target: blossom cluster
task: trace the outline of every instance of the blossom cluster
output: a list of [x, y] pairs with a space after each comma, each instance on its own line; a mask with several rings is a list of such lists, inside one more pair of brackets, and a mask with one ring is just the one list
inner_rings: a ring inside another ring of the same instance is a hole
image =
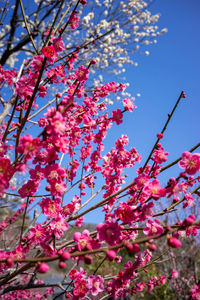
[[[63, 282], [55, 284], [68, 299], [77, 300], [99, 297], [107, 295], [114, 299], [141, 292], [146, 288], [150, 291], [160, 285], [167, 283], [167, 274], [153, 277], [145, 282], [140, 280], [139, 273], [144, 272], [168, 250], [155, 257], [158, 243], [164, 244], [167, 249], [181, 248], [183, 238], [195, 237], [200, 227], [199, 221], [194, 214], [188, 214], [177, 221], [173, 219], [167, 224], [160, 216], [173, 213], [175, 207], [182, 203], [181, 209], [195, 205], [195, 196], [199, 187], [195, 187], [200, 181], [200, 154], [185, 151], [178, 160], [178, 177], [171, 177], [166, 184], [159, 177], [168, 158], [168, 153], [160, 142], [164, 135], [164, 130], [157, 134], [157, 141], [145, 163], [141, 167], [142, 158], [135, 147], [128, 147], [129, 139], [126, 133], [117, 138], [113, 147], [108, 152], [105, 140], [112, 126], [116, 128], [122, 123], [125, 114], [134, 111], [135, 106], [131, 98], [125, 97], [119, 107], [110, 112], [105, 99], [109, 96], [116, 97], [125, 90], [125, 85], [114, 81], [89, 89], [90, 74], [98, 61], [92, 59], [86, 64], [76, 65], [81, 57], [81, 47], [77, 47], [62, 60], [62, 55], [70, 44], [66, 45], [63, 38], [65, 28], [64, 23], [58, 32], [49, 30], [45, 32], [47, 41], [39, 52], [26, 61], [18, 73], [14, 70], [7, 71], [2, 68], [0, 83], [11, 86], [13, 94], [12, 98], [13, 113], [9, 114], [8, 109], [2, 111], [0, 155], [0, 196], [7, 195], [16, 196], [21, 201], [16, 211], [0, 223], [0, 234], [9, 233], [9, 227], [18, 222], [19, 228], [14, 234], [12, 240], [8, 239], [2, 243], [0, 254], [0, 294], [3, 299], [29, 298], [42, 299], [54, 292], [54, 288], [49, 290], [48, 282], [40, 282], [37, 274], [49, 272], [49, 262], [54, 261], [58, 262], [58, 268], [66, 270]], [[121, 251], [126, 251], [133, 259], [126, 262], [119, 272], [110, 277], [104, 276], [97, 273], [104, 261], [119, 263], [122, 261]], [[130, 1], [126, 5], [122, 0], [121, 5], [123, 14], [129, 14], [135, 28], [139, 22], [137, 14], [133, 18], [131, 8], [141, 14], [146, 2]], [[82, 226], [87, 221], [88, 213], [100, 209], [105, 216], [92, 233]], [[67, 25], [74, 31], [79, 25], [77, 6], [68, 17]], [[92, 274], [86, 269], [85, 265], [92, 265], [99, 253], [104, 258]], [[14, 176], [23, 177], [23, 184], [11, 188], [10, 183]], [[110, 29], [112, 24], [103, 23], [95, 28], [98, 34]], [[157, 17], [152, 19], [145, 10], [142, 21], [149, 25], [155, 22]], [[190, 292], [194, 300], [199, 292], [199, 288], [197, 284]], [[48, 91], [51, 86], [56, 88], [55, 97], [50, 100], [52, 94]], [[119, 24], [115, 23], [114, 33], [121, 36]], [[68, 261], [72, 261], [77, 265], [66, 271]], [[31, 291], [38, 288], [46, 288], [44, 293]], [[109, 9], [113, 1], [104, 1], [104, 5]], [[77, 4], [85, 5], [87, 1], [81, 0]], [[159, 213], [157, 209], [158, 203], [162, 204]], [[87, 38], [92, 34], [88, 27]], [[174, 270], [172, 278], [178, 277]], [[138, 38], [145, 37], [138, 32]], [[143, 28], [149, 32], [149, 26]], [[182, 92], [180, 99], [185, 97]], [[102, 5], [97, 0], [96, 5]], [[91, 202], [95, 197], [96, 203]], [[87, 18], [83, 21], [87, 25]], [[114, 48], [111, 53], [115, 54]]]

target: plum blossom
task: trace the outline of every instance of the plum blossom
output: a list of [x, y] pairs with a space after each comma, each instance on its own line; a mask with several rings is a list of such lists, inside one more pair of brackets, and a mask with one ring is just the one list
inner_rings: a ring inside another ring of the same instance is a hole
[[123, 99], [123, 101], [124, 109], [129, 111], [132, 112], [134, 107], [135, 109], [136, 107], [132, 101], [128, 98], [127, 98]]
[[177, 279], [179, 275], [178, 271], [174, 269], [172, 271], [172, 279]]
[[105, 223], [101, 223], [97, 225], [98, 237], [100, 241], [105, 241], [110, 245], [114, 245], [120, 242], [121, 236], [120, 228], [117, 222], [115, 221], [108, 221]]
[[26, 160], [30, 160], [35, 156], [37, 155], [41, 148], [41, 143], [40, 138], [33, 138], [31, 135], [27, 134], [20, 138], [19, 145], [17, 148], [17, 150], [19, 153], [24, 155]]
[[114, 123], [115, 121], [117, 125], [121, 124], [123, 121], [122, 122], [123, 115], [121, 111], [121, 109], [116, 109], [118, 110], [114, 110], [112, 113], [112, 120]]
[[65, 218], [61, 217], [63, 216], [59, 216], [57, 217], [52, 221], [51, 222], [49, 226], [51, 231], [51, 234], [55, 236], [55, 237], [59, 239], [59, 238], [63, 236], [65, 231], [68, 230], [69, 225], [66, 223]]
[[79, 82], [83, 82], [87, 80], [88, 78], [89, 71], [87, 67], [86, 69], [82, 64], [75, 73], [75, 80], [76, 78]]
[[190, 175], [194, 175], [196, 172], [200, 170], [200, 155], [199, 153], [195, 153], [193, 154], [187, 151], [182, 154], [182, 158], [179, 163], [179, 167], [186, 170], [185, 171], [185, 172]]
[[59, 204], [61, 203], [60, 199], [56, 199], [52, 200], [49, 198], [43, 198], [41, 202], [38, 204], [41, 206], [42, 210], [45, 215], [50, 217], [55, 218], [58, 216], [62, 209]]
[[104, 289], [104, 284], [103, 286], [104, 280], [101, 276], [97, 275], [98, 276], [91, 275], [93, 276], [89, 276], [87, 286], [88, 290], [90, 290], [90, 291], [93, 296], [97, 296], [98, 294], [99, 293], [103, 291]]
[[50, 63], [54, 63], [57, 58], [57, 51], [56, 53], [55, 49], [53, 45], [45, 47], [42, 50], [43, 55], [45, 56]]
[[146, 226], [143, 231], [145, 235], [150, 236], [155, 235], [162, 234], [164, 230], [159, 219], [153, 219], [155, 220], [149, 219], [146, 224]]

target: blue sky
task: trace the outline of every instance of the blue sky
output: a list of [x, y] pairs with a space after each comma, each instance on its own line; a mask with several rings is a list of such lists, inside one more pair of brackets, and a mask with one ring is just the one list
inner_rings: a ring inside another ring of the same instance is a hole
[[[169, 163], [180, 156], [182, 152], [190, 149], [200, 141], [200, 119], [199, 115], [200, 111], [200, 22], [200, 0], [157, 0], [151, 7], [151, 11], [155, 13], [160, 12], [161, 16], [158, 24], [160, 28], [168, 27], [168, 33], [160, 37], [157, 44], [141, 50], [137, 57], [138, 68], [131, 66], [127, 68], [126, 77], [130, 85], [129, 91], [134, 95], [141, 92], [141, 97], [136, 100], [137, 109], [132, 113], [127, 113], [124, 118], [124, 122], [119, 126], [114, 125], [108, 136], [110, 148], [112, 142], [122, 134], [128, 134], [130, 142], [129, 145], [136, 148], [143, 158], [143, 164], [156, 139], [156, 134], [160, 132], [180, 93], [183, 89], [186, 94], [186, 99], [182, 99], [167, 129], [164, 137], [162, 141], [164, 148], [170, 153], [168, 161]], [[162, 175], [163, 184], [170, 177], [175, 177], [178, 173], [178, 167], [173, 167], [166, 175]], [[89, 222], [96, 222], [101, 220], [101, 214], [94, 214], [90, 213]], [[150, 55], [146, 56], [140, 54], [146, 50], [150, 51]], [[134, 176], [136, 171], [133, 170], [128, 173]], [[199, 149], [194, 152], [200, 152]]]
[[157, 0], [151, 7], [152, 12], [161, 12], [159, 24], [160, 28], [167, 27], [169, 32], [158, 39], [158, 43], [150, 48], [150, 55], [147, 57], [138, 56], [139, 67], [135, 68], [128, 68], [127, 79], [130, 83], [132, 92], [136, 95], [136, 91], [141, 93], [143, 96], [136, 101], [138, 108], [132, 115], [128, 117], [127, 124], [128, 132], [130, 132], [131, 139], [137, 146], [139, 150], [145, 153], [153, 143], [155, 134], [160, 131], [165, 121], [181, 90], [185, 91], [187, 98], [181, 102], [168, 128], [163, 141], [171, 155], [173, 157], [185, 150], [190, 148], [199, 141], [199, 137], [200, 120], [199, 116], [200, 102], [199, 88], [200, 72], [200, 61], [199, 57], [200, 49], [200, 34], [199, 30], [200, 26], [200, 2], [197, 0], [175, 0], [171, 1]]

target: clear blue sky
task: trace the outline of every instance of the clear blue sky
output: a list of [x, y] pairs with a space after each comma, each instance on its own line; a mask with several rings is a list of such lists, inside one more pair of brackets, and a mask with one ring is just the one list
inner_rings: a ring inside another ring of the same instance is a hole
[[[135, 147], [145, 160], [155, 141], [157, 132], [160, 132], [167, 118], [181, 91], [185, 91], [187, 98], [182, 100], [169, 125], [163, 140], [163, 145], [170, 154], [168, 162], [172, 161], [180, 156], [182, 152], [188, 150], [200, 141], [200, 34], [200, 0], [156, 0], [151, 7], [151, 11], [155, 13], [160, 12], [161, 16], [158, 24], [160, 28], [168, 27], [168, 33], [160, 37], [157, 44], [141, 50], [150, 51], [150, 55], [146, 57], [138, 54], [137, 60], [139, 64], [137, 68], [130, 66], [127, 70], [126, 77], [131, 86], [128, 90], [134, 95], [141, 92], [141, 97], [137, 99], [136, 104], [138, 108], [132, 113], [127, 113], [125, 117], [123, 125], [113, 127], [108, 135], [109, 141], [109, 147], [113, 141], [123, 133], [128, 135], [130, 140], [130, 145]], [[90, 215], [89, 222], [97, 222], [101, 214]], [[177, 170], [173, 167], [167, 176], [177, 176]], [[194, 152], [200, 152], [199, 149]], [[132, 171], [133, 176], [136, 174]]]
[[142, 96], [136, 102], [138, 108], [135, 113], [128, 117], [127, 124], [129, 134], [134, 144], [137, 144], [138, 150], [145, 153], [154, 142], [155, 133], [159, 132], [178, 96], [182, 89], [185, 91], [187, 98], [183, 100], [176, 112], [166, 133], [166, 137], [163, 141], [172, 156], [176, 155], [185, 150], [190, 148], [200, 140], [199, 128], [200, 130], [200, 119], [199, 115], [200, 109], [200, 7], [200, 0], [157, 0], [151, 7], [152, 11], [161, 13], [159, 24], [160, 28], [167, 27], [169, 32], [158, 39], [158, 43], [150, 48], [150, 55], [147, 57], [138, 56], [139, 67], [135, 68], [129, 68], [127, 74], [127, 78], [132, 86], [131, 89], [135, 95], [135, 91], [141, 92]]

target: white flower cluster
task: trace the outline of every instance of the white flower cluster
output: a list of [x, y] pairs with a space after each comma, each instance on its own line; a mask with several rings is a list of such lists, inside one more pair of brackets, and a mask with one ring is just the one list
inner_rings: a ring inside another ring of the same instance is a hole
[[[93, 1], [88, 1], [87, 11], [91, 11], [82, 18], [79, 34], [72, 40], [70, 35], [65, 35], [70, 49], [78, 45], [80, 46], [90, 43], [87, 50], [82, 50], [79, 59], [87, 64], [91, 58], [95, 58], [96, 62], [95, 69], [101, 71], [105, 70], [110, 74], [119, 75], [126, 72], [125, 65], [130, 64], [137, 66], [137, 63], [134, 58], [135, 52], [139, 50], [145, 55], [149, 55], [149, 53], [146, 49], [140, 50], [143, 45], [144, 49], [147, 46], [157, 42], [156, 38], [167, 31], [167, 29], [163, 29], [159, 31], [157, 23], [161, 14], [156, 14], [152, 15], [148, 8], [151, 1], [133, 0], [126, 0], [122, 1], [114, 0], [107, 0], [103, 1], [97, 0]], [[101, 82], [96, 78], [94, 81], [95, 84]], [[95, 38], [95, 43], [92, 42]]]
[[[157, 37], [167, 32], [167, 29], [158, 30], [157, 23], [161, 14], [151, 14], [149, 7], [151, 0], [96, 0], [92, 1], [88, 0], [86, 6], [79, 5], [77, 9], [80, 20], [79, 26], [76, 31], [71, 30], [68, 25], [67, 30], [63, 36], [66, 46], [66, 54], [74, 50], [77, 46], [81, 46], [78, 63], [87, 65], [91, 59], [96, 59], [96, 65], [92, 67], [92, 71], [95, 75], [94, 85], [99, 84], [102, 80], [97, 76], [104, 71], [115, 76], [121, 76], [126, 70], [126, 65], [131, 64], [137, 67], [137, 61], [135, 61], [135, 52], [139, 51], [146, 56], [149, 55], [149, 51], [144, 48], [149, 45], [153, 44], [157, 42]], [[36, 44], [40, 49], [44, 39], [45, 28], [50, 28], [52, 24], [52, 19], [56, 14], [59, 5], [51, 11], [51, 17], [44, 18], [45, 11], [37, 12], [37, 9], [27, 17], [29, 29], [32, 32], [37, 24], [39, 33], [36, 38]], [[24, 24], [22, 16], [20, 16], [16, 31], [15, 40], [12, 41], [11, 49], [21, 40], [27, 37], [27, 32], [25, 28], [23, 29]], [[0, 57], [5, 49], [7, 38], [9, 34], [10, 26], [3, 26], [0, 35]], [[35, 7], [39, 6], [49, 8], [55, 3], [48, 0], [35, 0]], [[6, 62], [13, 67], [19, 53], [21, 51], [13, 53]], [[34, 52], [31, 42], [22, 48], [28, 54], [32, 55]], [[62, 13], [66, 11], [70, 4], [68, 0], [68, 3], [64, 3]], [[65, 25], [69, 15], [66, 15], [61, 24]], [[77, 0], [72, 0], [72, 7], [76, 4]], [[12, 17], [13, 6], [10, 10], [10, 14]], [[89, 47], [82, 47], [87, 44]]]

